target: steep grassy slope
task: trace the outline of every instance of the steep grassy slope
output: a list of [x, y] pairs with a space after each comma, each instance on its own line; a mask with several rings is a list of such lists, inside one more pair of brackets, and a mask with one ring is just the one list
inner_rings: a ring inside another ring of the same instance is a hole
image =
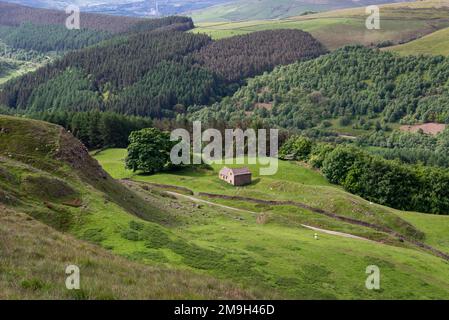
[[[449, 270], [445, 261], [423, 252], [412, 244], [399, 242], [392, 236], [364, 227], [338, 221], [304, 208], [292, 206], [249, 202], [241, 199], [213, 199], [200, 192], [265, 200], [294, 200], [311, 206], [336, 212], [344, 216], [382, 224], [427, 242], [427, 234], [421, 234], [418, 225], [409, 224], [403, 219], [401, 212], [369, 203], [328, 184], [318, 173], [292, 163], [281, 162], [279, 173], [273, 177], [257, 177], [257, 166], [251, 166], [255, 176], [255, 182], [250, 186], [243, 188], [234, 188], [217, 179], [217, 170], [222, 166], [214, 166], [212, 170], [184, 170], [151, 176], [135, 175], [123, 169], [123, 161], [127, 151], [114, 149], [101, 152], [96, 157], [112, 175], [118, 178], [129, 178], [137, 182], [127, 181], [136, 191], [151, 196], [163, 189], [188, 194], [186, 187], [195, 192], [194, 196], [218, 204], [239, 208], [246, 211], [238, 211], [212, 206], [206, 203], [195, 204], [201, 209], [188, 214], [191, 220], [189, 224], [177, 226], [166, 243], [157, 243], [160, 249], [171, 264], [180, 264], [177, 260], [172, 258], [173, 251], [179, 253], [172, 237], [181, 235], [197, 245], [209, 245], [209, 262], [193, 259], [183, 261], [189, 265], [216, 274], [218, 269], [221, 274], [240, 282], [250, 283], [255, 279], [289, 297], [302, 298], [413, 298], [430, 298], [438, 294], [432, 294], [425, 287], [437, 284], [428, 275], [444, 278]], [[382, 291], [374, 292], [365, 289], [362, 274], [368, 264], [380, 265], [384, 278]], [[314, 232], [303, 228], [303, 224], [350, 233], [392, 244], [388, 245], [359, 240], [349, 239], [320, 233], [318, 241], [313, 239]], [[430, 260], [435, 262], [436, 274], [428, 269]], [[234, 265], [233, 269], [226, 261], [231, 257]], [[139, 242], [141, 234], [138, 230], [134, 237]], [[219, 253], [229, 258], [223, 259], [215, 254]], [[239, 266], [241, 261], [245, 261], [245, 268]]]
[[[49, 227], [33, 219], [28, 215], [9, 209], [0, 204], [0, 288], [0, 299], [141, 299], [212, 299], [227, 299], [252, 298], [252, 296], [241, 290], [203, 275], [194, 275], [188, 272], [145, 266], [114, 255], [99, 247], [79, 240], [71, 236], [60, 233]], [[65, 270], [68, 265], [76, 265], [80, 268], [81, 282], [81, 290], [70, 291], [66, 289], [65, 284], [66, 277]]]
[[435, 32], [421, 38], [402, 45], [394, 46], [385, 49], [397, 52], [402, 55], [417, 55], [421, 54], [430, 55], [440, 55], [449, 56], [449, 27]]
[[261, 30], [285, 28], [301, 29], [310, 33], [330, 49], [335, 49], [350, 44], [372, 45], [407, 42], [431, 33], [435, 31], [449, 26], [449, 0], [425, 0], [427, 1], [381, 5], [381, 30], [366, 30], [365, 21], [368, 16], [365, 12], [365, 8], [346, 9], [270, 21], [257, 20], [241, 22], [236, 22], [198, 23], [195, 32], [207, 33], [214, 38], [222, 38]]
[[[77, 140], [57, 126], [37, 121], [1, 116], [0, 125], [0, 280], [2, 290], [0, 298], [91, 298], [95, 299], [114, 298], [250, 298], [254, 296], [234, 286], [221, 283], [211, 278], [165, 268], [150, 268], [116, 257], [97, 247], [61, 233], [69, 233], [89, 242], [98, 244], [141, 262], [146, 262], [145, 256], [131, 256], [122, 250], [123, 246], [114, 248], [111, 239], [121, 239], [121, 234], [133, 221], [149, 228], [166, 229], [151, 221], [167, 225], [179, 223], [178, 219], [164, 208], [159, 208], [115, 181], [101, 169]], [[65, 265], [78, 264], [83, 278], [82, 291], [70, 292], [64, 289]]]

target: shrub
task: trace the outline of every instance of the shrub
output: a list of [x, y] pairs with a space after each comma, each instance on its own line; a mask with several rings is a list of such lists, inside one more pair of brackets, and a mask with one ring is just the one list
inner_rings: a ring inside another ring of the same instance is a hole
[[315, 168], [321, 168], [326, 157], [326, 156], [334, 150], [333, 146], [329, 144], [315, 144], [312, 148], [312, 149], [309, 160], [309, 164], [310, 164]]
[[287, 140], [286, 143], [280, 148], [279, 154], [282, 159], [287, 159], [292, 158], [295, 160], [307, 160], [312, 150], [313, 144], [311, 140], [305, 137], [301, 136], [294, 136]]
[[334, 151], [330, 152], [324, 160], [322, 164], [322, 171], [325, 176], [331, 183], [338, 184], [343, 184], [349, 171], [354, 163], [360, 155], [360, 151], [354, 148], [339, 146]]

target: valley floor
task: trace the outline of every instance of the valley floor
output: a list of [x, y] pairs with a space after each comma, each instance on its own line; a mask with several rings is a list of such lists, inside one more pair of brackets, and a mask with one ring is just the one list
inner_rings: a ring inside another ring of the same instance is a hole
[[[294, 163], [281, 162], [278, 174], [273, 177], [259, 177], [256, 173], [253, 185], [243, 188], [235, 188], [224, 183], [217, 178], [219, 166], [215, 166], [209, 170], [182, 170], [178, 172], [156, 174], [152, 176], [137, 175], [123, 169], [123, 162], [127, 150], [114, 149], [101, 152], [96, 157], [108, 172], [116, 178], [125, 179], [123, 183], [144, 197], [148, 202], [176, 212], [172, 221], [179, 221], [157, 236], [161, 241], [154, 239], [149, 242], [141, 241], [138, 232], [131, 241], [116, 238], [103, 241], [101, 245], [110, 246], [115, 253], [136, 257], [137, 252], [149, 252], [144, 261], [194, 270], [229, 279], [246, 287], [255, 287], [265, 292], [276, 292], [283, 298], [310, 299], [421, 299], [449, 298], [448, 265], [446, 260], [416, 246], [384, 232], [334, 219], [303, 208], [287, 205], [272, 205], [242, 200], [245, 196], [266, 201], [281, 200], [294, 200], [350, 218], [378, 224], [404, 235], [409, 239], [423, 241], [447, 253], [449, 247], [436, 241], [431, 229], [424, 224], [433, 223], [431, 215], [406, 213], [369, 203], [327, 183], [320, 174]], [[366, 267], [377, 264], [382, 274], [382, 289], [378, 291], [366, 290]], [[112, 215], [101, 220], [101, 225], [111, 224]], [[187, 242], [187, 246], [178, 247], [180, 238]], [[223, 198], [206, 196], [206, 194], [227, 195]], [[449, 228], [448, 217], [440, 217]], [[252, 166], [253, 172], [257, 172], [257, 166]], [[162, 194], [163, 200], [154, 200]]]

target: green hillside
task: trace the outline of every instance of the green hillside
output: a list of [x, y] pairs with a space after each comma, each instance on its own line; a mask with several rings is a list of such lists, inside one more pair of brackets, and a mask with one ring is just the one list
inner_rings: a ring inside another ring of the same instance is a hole
[[[220, 267], [220, 273], [237, 282], [251, 283], [251, 279], [257, 279], [268, 287], [278, 290], [284, 297], [305, 298], [359, 298], [368, 299], [391, 298], [430, 298], [439, 294], [428, 291], [429, 285], [447, 286], [447, 282], [436, 284], [428, 275], [445, 278], [449, 270], [445, 261], [419, 249], [410, 242], [401, 242], [390, 234], [346, 222], [317, 213], [320, 209], [357, 220], [383, 225], [409, 237], [435, 245], [447, 252], [443, 245], [448, 238], [439, 230], [435, 235], [429, 226], [436, 222], [426, 215], [401, 212], [370, 203], [327, 183], [320, 174], [293, 162], [281, 162], [278, 174], [272, 177], [260, 177], [257, 173], [258, 165], [250, 165], [255, 177], [254, 183], [248, 187], [234, 188], [218, 179], [218, 165], [208, 169], [186, 169], [178, 172], [162, 173], [150, 176], [134, 174], [123, 169], [126, 150], [114, 149], [101, 152], [96, 157], [109, 173], [118, 178], [127, 178], [124, 183], [147, 195], [156, 192], [166, 192], [209, 212], [199, 216], [189, 212], [192, 222], [172, 230], [175, 234], [182, 235], [197, 244], [207, 244], [210, 249], [232, 258], [235, 264], [245, 260], [246, 268], [241, 268], [239, 273], [233, 273], [231, 266], [217, 256], [214, 262], [204, 263], [200, 266], [214, 275]], [[363, 271], [369, 264], [378, 264], [383, 272], [383, 290], [376, 292], [364, 289]], [[374, 242], [319, 232], [319, 240], [313, 239], [314, 231], [307, 229], [304, 225], [342, 232], [370, 239]], [[421, 258], [428, 257], [437, 264], [422, 260], [424, 268], [434, 267], [438, 273], [420, 270]], [[308, 207], [274, 203], [281, 200], [300, 202]], [[175, 247], [170, 244], [160, 244], [162, 252], [167, 253]], [[446, 288], [439, 292], [446, 296]], [[213, 267], [218, 258], [219, 266]], [[180, 264], [171, 259], [170, 263]], [[401, 282], [400, 288], [394, 287]], [[441, 217], [443, 223], [447, 217]], [[414, 221], [410, 225], [407, 220]]]
[[235, 93], [233, 97], [215, 105], [196, 110], [187, 116], [189, 120], [200, 120], [204, 122], [225, 121], [231, 124], [246, 118], [257, 118], [266, 122], [271, 127], [276, 126], [293, 130], [321, 129], [324, 135], [339, 134], [360, 135], [382, 130], [388, 132], [400, 121], [407, 123], [435, 122], [448, 123], [449, 115], [446, 107], [449, 99], [446, 85], [449, 69], [449, 59], [443, 58], [407, 56], [400, 57], [392, 53], [358, 46], [348, 46], [313, 60], [293, 64], [277, 68], [272, 72], [251, 79]]
[[418, 55], [422, 54], [427, 55], [440, 55], [449, 56], [449, 27], [435, 32], [414, 41], [404, 44], [387, 48], [387, 50], [395, 51], [402, 55]]
[[290, 28], [299, 29], [309, 32], [316, 38], [330, 49], [334, 49], [350, 44], [377, 45], [384, 45], [407, 42], [431, 33], [435, 31], [449, 26], [449, 16], [448, 1], [427, 0], [423, 1], [381, 5], [381, 30], [367, 30], [365, 23], [367, 16], [364, 8], [345, 9], [269, 21], [253, 19], [249, 21], [233, 22], [210, 22], [198, 23], [195, 32], [206, 33], [216, 39], [268, 29]]
[[[128, 259], [119, 257], [99, 247], [99, 243], [105, 248], [126, 256], [127, 241], [120, 236], [135, 220], [149, 228], [160, 226], [148, 221], [176, 223], [176, 219], [164, 220], [171, 216], [165, 210], [147, 202], [136, 194], [110, 178], [87, 153], [82, 145], [59, 127], [41, 122], [0, 116], [0, 282], [1, 288], [0, 299], [121, 299], [240, 298], [253, 298], [254, 295], [237, 287], [212, 278], [151, 263], [146, 267], [143, 263], [151, 251], [141, 256], [131, 243]], [[65, 289], [65, 267], [72, 264], [79, 265], [82, 279], [81, 291], [69, 291]], [[112, 242], [115, 238], [121, 241], [116, 248]], [[112, 223], [102, 223], [109, 220], [113, 217]], [[137, 259], [140, 263], [129, 261]]]

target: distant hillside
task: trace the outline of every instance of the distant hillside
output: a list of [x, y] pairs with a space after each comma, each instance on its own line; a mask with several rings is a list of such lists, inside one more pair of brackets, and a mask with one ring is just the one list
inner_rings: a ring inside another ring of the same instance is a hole
[[[352, 125], [353, 129], [370, 130], [377, 126], [377, 131], [395, 122], [430, 122], [449, 123], [449, 93], [447, 89], [447, 80], [449, 76], [449, 58], [437, 57], [399, 57], [392, 53], [356, 46], [336, 50], [332, 53], [307, 62], [301, 62], [277, 68], [272, 72], [252, 79], [235, 94], [233, 98], [211, 107], [196, 112], [191, 118], [204, 121], [217, 120], [228, 121], [250, 117], [263, 119], [271, 126], [278, 126], [294, 130], [317, 127], [325, 120], [344, 118], [348, 121], [340, 121], [345, 126]], [[324, 123], [323, 128], [330, 127], [333, 123]], [[357, 123], [352, 122], [357, 118]]]
[[[43, 122], [10, 117], [0, 116], [0, 238], [0, 268], [2, 272], [0, 279], [1, 290], [0, 299], [22, 298], [35, 299], [178, 299], [190, 297], [208, 299], [213, 298], [252, 298], [251, 294], [233, 286], [207, 277], [160, 267], [149, 267], [112, 255], [97, 245], [105, 246], [106, 234], [115, 231], [120, 239], [120, 228], [127, 228], [132, 221], [140, 221], [141, 226], [177, 223], [172, 213], [159, 208], [146, 201], [140, 196], [111, 178], [88, 153], [80, 143], [60, 127]], [[79, 265], [82, 276], [82, 291], [65, 290], [65, 267], [71, 264]], [[94, 228], [92, 224], [95, 220], [108, 219], [109, 214], [116, 219], [116, 229], [108, 229], [101, 223]], [[135, 260], [144, 261], [135, 254]]]
[[389, 50], [397, 52], [402, 55], [417, 55], [421, 54], [430, 55], [440, 55], [449, 56], [449, 27], [435, 32], [421, 38], [405, 44], [400, 45], [387, 48], [386, 50]]
[[[65, 23], [68, 16], [65, 11], [46, 9], [41, 9], [4, 2], [0, 2], [0, 25], [17, 26], [23, 23], [29, 23], [41, 25], [49, 25], [47, 24], [65, 26]], [[128, 30], [137, 23], [145, 20], [135, 18], [86, 13], [81, 13], [81, 27], [84, 28], [91, 29], [114, 32], [122, 32]]]
[[365, 23], [367, 16], [364, 8], [345, 9], [269, 21], [252, 19], [248, 21], [236, 22], [216, 22], [198, 23], [194, 32], [205, 33], [217, 39], [263, 30], [285, 28], [299, 29], [309, 32], [329, 49], [335, 49], [350, 44], [360, 44], [368, 46], [389, 46], [414, 40], [443, 28], [449, 27], [449, 0], [423, 0], [425, 1], [398, 3], [381, 5], [381, 30], [367, 30]]
[[375, 4], [382, 4], [401, 1], [385, 0], [325, 0], [321, 1], [307, 0], [235, 0], [225, 4], [215, 6], [192, 12], [191, 15], [196, 22], [242, 21], [247, 20], [280, 19], [307, 13], [327, 11], [344, 8], [359, 7], [364, 7]]
[[186, 22], [173, 24], [153, 30], [133, 33], [117, 39], [104, 42], [100, 45], [69, 53], [54, 63], [6, 84], [0, 92], [0, 103], [14, 110], [19, 110], [31, 113], [50, 111], [71, 111], [80, 112], [97, 110], [117, 112], [121, 114], [147, 116], [155, 118], [169, 117], [173, 118], [179, 113], [185, 113], [186, 106], [211, 103], [230, 93], [247, 78], [270, 71], [276, 66], [316, 57], [326, 52], [325, 48], [315, 39], [305, 32], [297, 30], [285, 30], [267, 31], [215, 42], [205, 35], [181, 32], [189, 27], [190, 18], [178, 17], [159, 19]]
[[153, 0], [149, 1], [135, 0], [110, 0], [106, 1], [98, 0], [61, 0], [57, 1], [47, 0], [7, 0], [9, 2], [41, 8], [60, 9], [64, 9], [69, 5], [78, 5], [83, 12], [92, 12], [123, 16], [150, 17], [156, 17], [181, 14], [187, 11], [196, 10], [213, 6], [219, 4], [229, 2], [229, 0], [171, 0], [157, 1]]

